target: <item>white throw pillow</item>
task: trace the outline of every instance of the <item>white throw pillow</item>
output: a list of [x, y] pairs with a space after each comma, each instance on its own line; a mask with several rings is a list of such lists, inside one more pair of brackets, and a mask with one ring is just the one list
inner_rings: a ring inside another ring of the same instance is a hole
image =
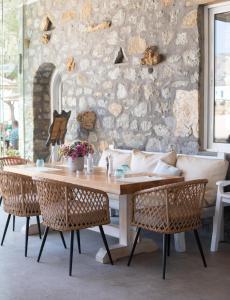
[[109, 150], [104, 150], [98, 164], [98, 167], [101, 167], [106, 168], [106, 157], [108, 157], [108, 155], [111, 155], [113, 159], [113, 169], [115, 170], [119, 168], [123, 165], [127, 165], [130, 166], [131, 154], [132, 153], [126, 153], [115, 150], [107, 149]]
[[148, 172], [153, 172], [153, 171], [157, 165], [158, 161], [161, 160], [170, 165], [171, 165], [175, 166], [177, 158], [176, 152], [174, 151], [167, 153], [156, 153], [150, 154], [142, 152], [138, 150], [133, 150], [132, 155], [130, 167], [131, 171], [135, 173]]
[[153, 171], [153, 173], [158, 174], [166, 175], [179, 176], [181, 175], [181, 170], [175, 167], [168, 164], [167, 164], [161, 160], [159, 160], [157, 164], [157, 165]]
[[216, 182], [225, 179], [229, 164], [228, 161], [219, 159], [211, 159], [205, 158], [201, 156], [197, 157], [186, 155], [178, 155], [176, 167], [182, 170], [182, 175], [186, 180], [203, 179], [207, 179], [208, 183], [206, 187], [205, 198], [204, 196], [205, 201], [204, 206], [211, 206], [215, 205], [217, 189]]

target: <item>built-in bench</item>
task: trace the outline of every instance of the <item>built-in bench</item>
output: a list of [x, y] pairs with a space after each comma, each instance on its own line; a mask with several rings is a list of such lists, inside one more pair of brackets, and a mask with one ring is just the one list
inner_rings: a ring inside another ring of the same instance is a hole
[[[123, 164], [128, 164], [132, 172], [154, 172], [154, 169], [158, 161], [161, 160], [181, 170], [181, 175], [187, 180], [206, 178], [208, 181], [204, 199], [203, 218], [213, 217], [215, 212], [216, 197], [217, 189], [216, 182], [226, 179], [229, 163], [225, 158], [224, 153], [219, 153], [215, 156], [206, 152], [200, 152], [199, 155], [191, 155], [177, 154], [173, 151], [168, 153], [148, 152], [135, 150], [113, 149], [111, 146], [110, 149], [104, 151], [98, 165], [104, 168], [106, 163], [105, 159], [108, 154], [112, 154], [114, 165], [114, 169], [118, 168]], [[185, 251], [185, 245], [184, 234], [179, 234], [175, 236], [175, 245], [177, 251]], [[110, 208], [119, 210], [119, 204], [117, 200], [110, 197]]]

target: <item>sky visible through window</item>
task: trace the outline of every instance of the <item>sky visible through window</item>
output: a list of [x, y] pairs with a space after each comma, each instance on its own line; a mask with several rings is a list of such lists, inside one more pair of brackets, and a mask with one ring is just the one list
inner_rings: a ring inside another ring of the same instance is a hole
[[215, 22], [216, 35], [215, 40], [216, 38], [215, 48], [216, 54], [229, 54], [230, 56], [230, 11], [229, 13], [229, 21], [227, 22], [225, 22], [217, 20]]

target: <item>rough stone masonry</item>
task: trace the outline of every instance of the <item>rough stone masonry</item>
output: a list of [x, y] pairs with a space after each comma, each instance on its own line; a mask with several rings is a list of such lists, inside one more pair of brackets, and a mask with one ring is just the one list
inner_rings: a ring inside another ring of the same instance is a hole
[[[198, 85], [200, 77], [199, 71], [200, 59], [198, 21], [197, 23], [198, 5], [203, 1], [169, 0], [67, 0], [42, 0], [26, 6], [25, 13], [25, 37], [31, 40], [29, 49], [25, 49], [25, 96], [26, 102], [25, 121], [26, 153], [33, 157], [34, 147], [41, 152], [45, 145], [44, 137], [40, 138], [38, 125], [34, 126], [35, 117], [40, 119], [49, 118], [49, 111], [50, 103], [44, 99], [43, 86], [36, 85], [36, 99], [33, 99], [33, 83], [36, 72], [44, 63], [51, 63], [61, 72], [63, 81], [62, 102], [63, 109], [72, 111], [68, 131], [67, 140], [71, 141], [77, 138], [79, 133], [76, 117], [79, 112], [90, 110], [96, 111], [97, 117], [96, 128], [89, 133], [89, 141], [94, 144], [98, 152], [110, 144], [123, 148], [134, 148], [145, 149], [149, 151], [166, 151], [172, 147], [182, 153], [196, 153], [198, 149], [199, 129], [199, 90]], [[164, 58], [163, 62], [150, 68], [141, 65], [140, 61], [147, 46], [157, 46]], [[54, 27], [51, 32], [51, 38], [48, 44], [44, 45], [41, 41], [42, 34], [40, 26], [45, 15], [49, 17]], [[72, 72], [68, 72], [65, 65], [68, 57], [74, 57], [76, 65]], [[122, 64], [113, 64], [116, 58], [121, 47], [125, 58]], [[32, 108], [35, 102], [38, 110]], [[43, 103], [39, 106], [38, 99]], [[32, 146], [31, 140], [35, 141]], [[44, 136], [44, 127], [42, 132]]]

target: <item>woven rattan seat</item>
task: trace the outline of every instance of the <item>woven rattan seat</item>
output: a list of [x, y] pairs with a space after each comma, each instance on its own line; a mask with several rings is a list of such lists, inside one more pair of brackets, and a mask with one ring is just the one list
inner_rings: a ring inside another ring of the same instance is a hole
[[[3, 170], [4, 166], [16, 165], [20, 165], [27, 164], [28, 161], [20, 157], [16, 156], [11, 156], [13, 157], [4, 157], [0, 158], [0, 170]], [[1, 183], [0, 184], [0, 205], [1, 207], [2, 199], [4, 196]], [[15, 215], [13, 215], [13, 232], [15, 229]]]
[[101, 191], [71, 184], [57, 182], [57, 181], [38, 178], [34, 180], [36, 182], [38, 198], [43, 219], [43, 222], [46, 227], [38, 259], [39, 262], [49, 229], [50, 228], [63, 232], [64, 231], [71, 231], [70, 256], [69, 274], [71, 277], [72, 271], [73, 243], [74, 243], [74, 231], [77, 231], [78, 235], [78, 245], [80, 250], [80, 241], [79, 230], [95, 226], [99, 226], [102, 237], [111, 263], [113, 263], [102, 225], [108, 224], [110, 223], [109, 208], [109, 200], [107, 194]]
[[[27, 164], [28, 161], [20, 157], [14, 156], [10, 157], [4, 157], [0, 158], [0, 171], [3, 170], [4, 166], [16, 165], [20, 165]], [[1, 206], [2, 198], [3, 197], [4, 197], [3, 191], [4, 192], [2, 189], [4, 186], [0, 183], [0, 204]]]
[[[138, 224], [138, 227], [141, 227], [151, 231], [152, 227], [157, 229], [155, 231], [162, 233], [174, 233], [181, 232], [181, 228], [183, 227], [183, 231], [191, 231], [191, 223], [194, 223], [194, 225], [197, 229], [201, 223], [200, 219], [195, 212], [191, 210], [186, 212], [182, 215], [178, 215], [178, 209], [174, 208], [170, 209], [168, 216], [168, 220], [165, 213], [165, 209], [163, 207], [159, 207], [155, 215], [155, 207], [151, 208], [147, 208], [137, 209], [135, 213], [135, 224]], [[170, 230], [166, 230], [167, 226]]]
[[[108, 224], [108, 220], [107, 211], [106, 209], [99, 209], [96, 211], [94, 211], [90, 208], [88, 208], [88, 211], [82, 211], [83, 209], [78, 212], [69, 212], [68, 219], [66, 218], [66, 214], [64, 210], [62, 209], [62, 205], [58, 205], [57, 203], [54, 203], [49, 205], [49, 209], [50, 213], [48, 222], [44, 219], [43, 224], [50, 227], [55, 230], [60, 231], [69, 231], [71, 227], [75, 230], [77, 230], [87, 228], [95, 226], [98, 226], [98, 215], [100, 215], [100, 223], [103, 225]], [[84, 206], [84, 204], [80, 203], [79, 206]]]
[[31, 177], [20, 175], [13, 173], [1, 171], [1, 183], [3, 191], [4, 197], [3, 201], [4, 205], [4, 211], [10, 214], [23, 217], [27, 217], [40, 215], [40, 207], [37, 199], [36, 192], [36, 186], [33, 182]]
[[28, 161], [27, 160], [17, 156], [11, 156], [7, 157], [4, 157], [0, 158], [0, 169], [3, 169], [4, 166], [16, 165], [20, 165], [27, 164]]
[[170, 250], [170, 234], [173, 234], [193, 230], [195, 235], [198, 246], [203, 260], [204, 266], [206, 266], [205, 260], [199, 237], [197, 230], [201, 224], [201, 215], [202, 211], [205, 188], [207, 181], [202, 179], [200, 180], [196, 180], [172, 184], [154, 188], [135, 193], [131, 202], [132, 208], [131, 224], [137, 227], [138, 229], [129, 261], [127, 265], [130, 265], [140, 232], [141, 229], [149, 230], [154, 232], [163, 233], [164, 237], [163, 242], [163, 277], [165, 280], [166, 256], [166, 245], [168, 248], [168, 255]]
[[92, 189], [80, 187], [69, 184], [63, 184], [59, 182], [49, 180], [36, 180], [37, 189], [41, 211], [43, 217], [43, 221], [45, 225], [57, 230], [66, 231], [73, 229], [77, 230], [95, 226], [109, 224], [110, 220], [108, 207], [108, 197], [106, 193]]
[[29, 225], [30, 217], [35, 216], [37, 217], [37, 219], [40, 236], [41, 238], [40, 223], [39, 218], [40, 212], [40, 208], [36, 193], [36, 186], [32, 181], [31, 177], [20, 175], [13, 173], [2, 171], [0, 171], [0, 182], [3, 192], [4, 197], [3, 200], [3, 208], [6, 213], [8, 213], [8, 216], [3, 236], [1, 244], [2, 246], [4, 241], [8, 226], [10, 221], [11, 215], [21, 217], [26, 217], [27, 220], [26, 225], [26, 231], [25, 252], [25, 256], [27, 256], [28, 236]]

